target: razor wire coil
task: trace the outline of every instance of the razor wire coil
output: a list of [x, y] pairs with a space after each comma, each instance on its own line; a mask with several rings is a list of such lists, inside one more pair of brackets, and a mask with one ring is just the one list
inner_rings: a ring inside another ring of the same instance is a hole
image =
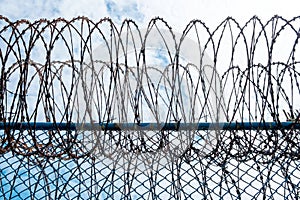
[[[0, 20], [0, 55], [1, 65], [0, 102], [0, 120], [3, 125], [0, 135], [0, 189], [0, 196], [6, 199], [21, 198], [35, 198], [35, 193], [44, 198], [64, 199], [75, 198], [145, 199], [174, 198], [178, 199], [197, 198], [207, 199], [224, 198], [240, 199], [245, 198], [276, 198], [297, 199], [299, 195], [299, 130], [292, 125], [290, 129], [277, 128], [250, 130], [222, 130], [222, 123], [262, 123], [273, 122], [279, 126], [289, 120], [296, 127], [300, 120], [299, 97], [299, 17], [288, 20], [276, 15], [264, 24], [257, 16], [242, 25], [229, 16], [212, 31], [200, 20], [191, 21], [179, 37], [162, 18], [153, 18], [143, 32], [133, 20], [125, 20], [119, 27], [107, 18], [94, 22], [82, 16], [68, 21], [62, 18], [51, 20], [43, 19], [33, 22], [22, 20], [12, 22], [1, 15]], [[104, 128], [110, 123], [129, 123], [140, 124], [149, 120], [161, 124], [210, 123], [217, 122], [220, 126], [205, 130], [170, 130], [136, 131], [121, 129], [115, 132]], [[80, 127], [72, 128], [74, 122], [96, 126], [100, 123], [105, 127], [100, 130], [85, 130]], [[54, 128], [50, 130], [36, 130], [36, 124], [40, 122], [52, 122]], [[140, 156], [133, 162], [120, 158], [135, 154]], [[197, 48], [185, 53], [190, 46], [188, 38], [192, 38]], [[200, 58], [196, 63], [185, 60], [182, 55]], [[28, 123], [25, 129], [13, 127], [15, 123]], [[165, 156], [166, 164], [155, 163]], [[212, 59], [210, 64], [205, 63], [207, 54]], [[164, 60], [154, 65], [150, 59]], [[61, 123], [65, 123], [67, 128], [63, 130], [59, 128]], [[158, 39], [161, 47], [152, 42]], [[141, 171], [136, 170], [142, 165]]]

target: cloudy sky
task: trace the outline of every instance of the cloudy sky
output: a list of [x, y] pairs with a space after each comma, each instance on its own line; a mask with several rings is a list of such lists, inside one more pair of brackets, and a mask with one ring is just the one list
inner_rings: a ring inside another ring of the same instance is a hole
[[196, 18], [205, 21], [209, 26], [213, 28], [228, 16], [232, 16], [242, 23], [254, 15], [258, 16], [264, 20], [266, 20], [277, 14], [289, 19], [300, 14], [297, 4], [297, 0], [251, 0], [246, 1], [236, 0], [180, 0], [176, 1], [172, 0], [119, 0], [121, 1], [113, 0], [26, 0], [22, 1], [18, 0], [0, 0], [0, 14], [9, 17], [12, 21], [23, 18], [33, 20], [41, 18], [46, 18], [50, 19], [60, 17], [70, 19], [74, 17], [83, 15], [95, 20], [105, 17], [109, 17], [113, 19], [115, 23], [120, 23], [123, 19], [128, 18], [135, 19], [140, 27], [146, 26], [150, 19], [156, 16], [163, 17], [176, 31], [181, 31], [189, 21]]

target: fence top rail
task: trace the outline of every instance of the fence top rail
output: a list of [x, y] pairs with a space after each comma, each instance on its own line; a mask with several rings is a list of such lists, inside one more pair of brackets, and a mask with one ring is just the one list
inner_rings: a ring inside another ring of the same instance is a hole
[[285, 122], [217, 122], [210, 122], [188, 123], [83, 123], [61, 122], [10, 122], [0, 122], [0, 130], [14, 129], [15, 130], [55, 130], [96, 130], [105, 131], [103, 130], [112, 131], [130, 131], [149, 131], [153, 130], [158, 131], [172, 131], [205, 130], [227, 130], [231, 131], [236, 130], [275, 130], [300, 129], [300, 123], [291, 121]]

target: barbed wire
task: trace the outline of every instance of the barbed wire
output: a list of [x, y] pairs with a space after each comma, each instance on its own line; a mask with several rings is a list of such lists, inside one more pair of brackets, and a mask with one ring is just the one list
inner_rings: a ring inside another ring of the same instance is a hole
[[[156, 198], [160, 196], [176, 198], [264, 198], [299, 198], [299, 130], [295, 128], [299, 121], [299, 50], [298, 46], [300, 18], [296, 17], [290, 20], [275, 16], [265, 23], [255, 16], [242, 25], [230, 16], [212, 30], [200, 20], [192, 20], [179, 35], [161, 18], [153, 18], [144, 30], [131, 20], [125, 20], [119, 27], [107, 18], [94, 22], [85, 17], [78, 17], [71, 20], [60, 18], [52, 20], [43, 19], [33, 22], [22, 20], [14, 22], [0, 15], [0, 52], [1, 68], [0, 101], [0, 119], [4, 127], [0, 134], [0, 165], [3, 170], [13, 168], [14, 163], [28, 170], [27, 182], [31, 182], [23, 195], [31, 199], [37, 190], [46, 198], [81, 198], [78, 189], [90, 198]], [[291, 129], [276, 128], [251, 130], [222, 130], [222, 123], [259, 123], [275, 122], [277, 126], [286, 121], [291, 121]], [[14, 189], [18, 184], [18, 172], [13, 173], [15, 178], [7, 178], [0, 181], [3, 198], [11, 199], [14, 195], [23, 196]], [[220, 125], [205, 130], [198, 130], [194, 126], [189, 130], [163, 130], [163, 124], [195, 124], [204, 122]], [[156, 124], [157, 130], [129, 130], [123, 126], [129, 123], [140, 124], [150, 122]], [[53, 122], [53, 129], [38, 130], [35, 125], [40, 122]], [[64, 181], [59, 168], [69, 171], [68, 180]], [[119, 124], [120, 131], [105, 128], [111, 123]], [[29, 124], [25, 128], [12, 126], [17, 123]], [[93, 129], [85, 130], [83, 124], [91, 124]], [[65, 123], [70, 128], [60, 129], [60, 123]], [[39, 180], [43, 180], [44, 189], [40, 189]], [[5, 180], [14, 180], [13, 183], [5, 183]], [[6, 176], [2, 170], [0, 176]], [[61, 184], [65, 189], [58, 189]], [[167, 187], [161, 188], [163, 182]]]

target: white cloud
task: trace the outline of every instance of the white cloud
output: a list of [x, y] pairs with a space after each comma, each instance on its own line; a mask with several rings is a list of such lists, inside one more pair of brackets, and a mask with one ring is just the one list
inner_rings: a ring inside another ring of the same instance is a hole
[[12, 21], [14, 21], [20, 19], [24, 19], [35, 20], [41, 18], [48, 18], [50, 19], [59, 17], [60, 14], [58, 9], [60, 2], [59, 0], [47, 1], [28, 0], [28, 1], [7, 0], [3, 0], [1, 1], [0, 2], [0, 11], [1, 15], [3, 15], [7, 17]]
[[113, 0], [61, 0], [43, 0], [45, 1], [31, 0], [22, 1], [16, 0], [0, 0], [0, 14], [9, 17], [12, 21], [23, 18], [33, 20], [41, 18], [47, 18], [51, 19], [59, 17], [63, 17], [69, 19], [79, 16], [86, 16], [94, 20], [98, 20], [104, 17], [111, 17], [115, 22], [119, 23], [126, 18], [136, 20], [140, 26], [145, 27], [151, 18], [158, 16], [162, 17], [176, 30], [181, 31], [191, 19], [200, 19], [207, 23], [212, 29], [228, 16], [231, 16], [241, 23], [245, 22], [254, 15], [256, 15], [264, 20], [271, 18], [274, 14], [282, 15], [287, 18], [291, 18], [299, 14], [296, 0], [289, 0], [285, 1], [277, 0], [263, 0], [242, 1], [236, 0], [191, 0], [187, 1], [159, 0], [139, 0], [123, 0], [119, 1]]
[[63, 0], [60, 5], [59, 10], [61, 17], [63, 17], [69, 19], [79, 16], [85, 16], [95, 21], [97, 21], [102, 18], [107, 17], [109, 16], [107, 12], [107, 10], [105, 6], [104, 0], [75, 0], [77, 1], [71, 0]]
[[37, 19], [44, 18], [50, 19], [61, 17], [69, 19], [79, 16], [86, 16], [94, 20], [98, 20], [108, 16], [104, 2], [105, 1], [91, 0], [86, 0], [88, 1], [80, 0], [75, 1], [69, 0], [65, 0], [61, 1], [57, 0], [47, 0], [43, 1], [33, 0], [20, 1], [16, 0], [2, 0], [0, 3], [0, 14], [6, 16], [12, 21], [20, 19], [28, 19], [32, 21]]
[[281, 15], [286, 18], [291, 18], [299, 15], [299, 13], [296, 0], [289, 0], [285, 1], [277, 0], [273, 1], [269, 0], [251, 0], [246, 1], [234, 0], [196, 0], [180, 1], [166, 0], [162, 2], [161, 0], [154, 0], [150, 1], [141, 1], [141, 12], [144, 13], [146, 23], [150, 19], [157, 16], [163, 17], [169, 24], [177, 30], [182, 30], [191, 19], [200, 19], [206, 23], [210, 28], [214, 28], [227, 17], [231, 16], [236, 19], [240, 24], [244, 23], [253, 16], [256, 15], [265, 21], [276, 15]]

